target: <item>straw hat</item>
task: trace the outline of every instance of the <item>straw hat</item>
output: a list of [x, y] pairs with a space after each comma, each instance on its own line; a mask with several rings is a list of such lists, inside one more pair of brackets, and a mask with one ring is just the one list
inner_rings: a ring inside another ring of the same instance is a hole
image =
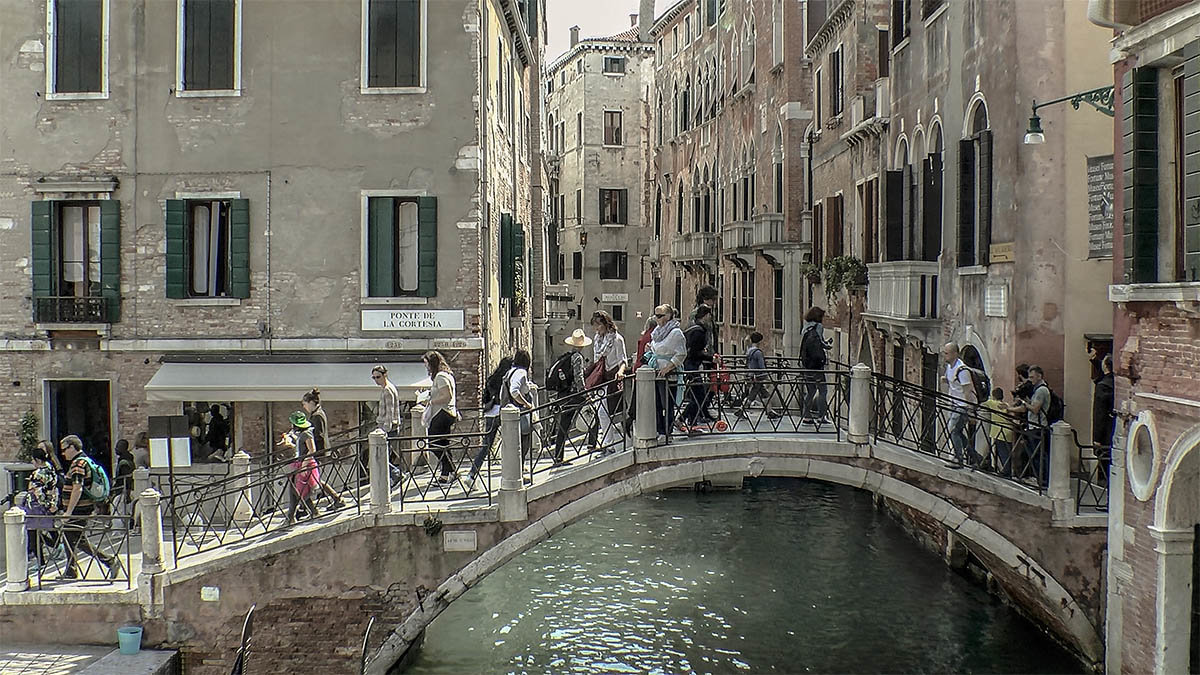
[[590, 346], [592, 343], [592, 339], [587, 336], [582, 329], [575, 329], [570, 337], [564, 339], [564, 343], [573, 347], [580, 348]]

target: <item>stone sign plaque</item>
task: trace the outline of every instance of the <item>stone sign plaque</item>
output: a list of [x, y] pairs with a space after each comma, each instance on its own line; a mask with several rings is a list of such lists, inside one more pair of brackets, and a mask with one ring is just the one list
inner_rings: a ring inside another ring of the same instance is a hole
[[477, 550], [477, 533], [473, 530], [467, 530], [465, 531], [443, 531], [444, 552], [473, 552]]
[[366, 331], [421, 332], [440, 331], [455, 332], [464, 330], [464, 310], [387, 309], [366, 309], [361, 311], [361, 329]]
[[1113, 237], [1114, 223], [1113, 202], [1114, 180], [1114, 165], [1113, 154], [1087, 158], [1088, 216], [1088, 258], [1111, 258], [1113, 254]]

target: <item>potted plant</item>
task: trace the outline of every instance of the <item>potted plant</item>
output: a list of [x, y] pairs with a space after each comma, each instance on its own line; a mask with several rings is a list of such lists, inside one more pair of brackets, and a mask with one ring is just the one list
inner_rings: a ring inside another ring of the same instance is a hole
[[868, 282], [866, 265], [857, 257], [846, 255], [833, 257], [825, 261], [824, 268], [824, 287], [827, 297], [831, 299], [843, 289], [850, 290], [866, 286]]
[[821, 283], [821, 270], [820, 266], [812, 263], [804, 263], [799, 266], [799, 271], [802, 277], [810, 284], [815, 285]]
[[19, 439], [20, 449], [18, 453], [18, 459], [22, 461], [29, 461], [31, 458], [31, 451], [37, 445], [39, 438], [39, 420], [36, 414], [32, 411], [27, 411], [19, 420], [20, 429], [19, 434]]

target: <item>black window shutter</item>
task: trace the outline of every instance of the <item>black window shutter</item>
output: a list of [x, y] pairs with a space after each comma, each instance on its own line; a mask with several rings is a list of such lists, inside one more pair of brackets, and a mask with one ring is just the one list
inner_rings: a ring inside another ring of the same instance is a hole
[[418, 243], [418, 295], [424, 297], [437, 297], [437, 259], [438, 255], [437, 208], [437, 198], [432, 196], [421, 196], [419, 200]]
[[[1184, 148], [1184, 215], [1183, 219], [1185, 246], [1184, 272], [1186, 281], [1200, 281], [1200, 39], [1187, 44], [1184, 50], [1185, 58], [1183, 88], [1185, 97], [1184, 104], [1185, 124], [1183, 144]], [[1200, 636], [1194, 636], [1193, 641], [1200, 640]], [[1199, 648], [1193, 644], [1194, 653]]]
[[628, 215], [628, 190], [619, 190], [619, 222], [622, 224], [629, 224]]
[[885, 221], [885, 239], [884, 243], [885, 259], [890, 262], [902, 260], [904, 251], [903, 241], [904, 221], [904, 183], [902, 171], [886, 171], [884, 185], [885, 199], [884, 207]]
[[973, 139], [965, 139], [959, 141], [959, 161], [960, 165], [959, 188], [959, 201], [958, 262], [958, 267], [976, 265], [975, 210], [975, 145]]
[[1130, 283], [1157, 282], [1158, 151], [1157, 70], [1149, 67], [1130, 70], [1124, 73], [1122, 87], [1124, 148], [1123, 163], [1123, 188], [1124, 192], [1123, 233], [1125, 280]]
[[930, 154], [924, 162], [925, 182], [923, 196], [924, 206], [923, 210], [922, 259], [926, 261], [936, 261], [941, 248], [942, 222], [942, 159], [940, 154]]
[[978, 159], [979, 165], [979, 193], [978, 260], [980, 265], [987, 265], [990, 261], [990, 246], [992, 242], [992, 132], [989, 128], [980, 132], [978, 141], [979, 151]]
[[229, 296], [237, 298], [250, 298], [249, 230], [249, 199], [235, 199], [230, 201], [229, 288]]
[[515, 242], [514, 223], [511, 215], [504, 212], [501, 216], [500, 229], [501, 285], [501, 298], [513, 298], [515, 293], [514, 279], [515, 275], [515, 253], [513, 249]]
[[166, 260], [166, 298], [179, 299], [188, 297], [187, 268], [187, 225], [188, 217], [186, 201], [177, 199], [166, 199], [165, 220]]
[[901, 242], [901, 260], [910, 260], [913, 247], [913, 233], [915, 229], [913, 195], [913, 177], [912, 164], [902, 166], [900, 171], [901, 175], [902, 193], [901, 198], [902, 228], [900, 236]]
[[55, 91], [64, 93], [101, 92], [102, 46], [101, 26], [102, 20], [101, 0], [53, 0], [55, 4]]
[[105, 300], [106, 320], [111, 323], [119, 320], [121, 295], [120, 288], [120, 270], [121, 266], [120, 251], [120, 200], [101, 200], [100, 208], [100, 294]]
[[610, 222], [608, 218], [607, 203], [608, 191], [604, 189], [599, 189], [598, 194], [598, 223], [602, 224], [606, 224]]
[[396, 288], [395, 277], [395, 264], [396, 208], [395, 199], [388, 197], [374, 197], [368, 199], [368, 297], [394, 297]]
[[368, 87], [387, 87], [396, 86], [397, 80], [396, 68], [398, 47], [396, 41], [400, 31], [398, 24], [398, 6], [396, 0], [371, 0], [368, 4], [368, 63]]
[[54, 254], [56, 216], [55, 201], [33, 201], [31, 205], [31, 223], [32, 293], [33, 297], [47, 297], [55, 295]]

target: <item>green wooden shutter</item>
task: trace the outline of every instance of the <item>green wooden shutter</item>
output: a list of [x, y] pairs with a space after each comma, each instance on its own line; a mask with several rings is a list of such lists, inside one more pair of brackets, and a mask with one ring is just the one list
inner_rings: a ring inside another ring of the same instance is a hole
[[438, 225], [437, 197], [424, 196], [419, 198], [418, 229], [418, 295], [425, 297], [436, 297], [437, 293]]
[[31, 221], [32, 295], [36, 297], [48, 297], [55, 295], [55, 274], [53, 273], [55, 216], [54, 201], [33, 201], [31, 207], [32, 216]]
[[1200, 281], [1200, 39], [1188, 44], [1184, 50], [1185, 61], [1183, 86], [1185, 123], [1183, 144], [1184, 150], [1184, 244], [1185, 258], [1183, 262], [1185, 281]]
[[902, 260], [904, 251], [903, 242], [905, 203], [904, 178], [903, 171], [886, 171], [884, 175], [884, 218], [885, 222], [884, 235], [884, 260], [890, 262]]
[[233, 199], [230, 203], [229, 283], [229, 296], [237, 298], [250, 298], [250, 279], [249, 246], [250, 235], [249, 222], [249, 199]]
[[970, 139], [959, 140], [959, 202], [958, 255], [957, 266], [962, 267], [976, 265], [975, 194], [975, 148], [974, 141]]
[[936, 262], [941, 247], [942, 225], [942, 157], [941, 153], [929, 155], [925, 161], [925, 173], [923, 197], [924, 206], [922, 210], [923, 222], [922, 253], [922, 260]]
[[187, 241], [186, 237], [187, 215], [186, 200], [168, 199], [166, 201], [165, 218], [166, 258], [166, 298], [181, 299], [188, 297], [187, 265]]
[[500, 219], [500, 248], [501, 298], [515, 298], [515, 288], [514, 281], [515, 275], [513, 250], [514, 238], [514, 224], [511, 214], [503, 213]]
[[1125, 280], [1129, 283], [1157, 282], [1158, 153], [1157, 72], [1156, 68], [1138, 68], [1125, 72], [1122, 83], [1124, 152], [1123, 157], [1123, 235]]
[[396, 213], [395, 199], [387, 197], [373, 197], [368, 200], [368, 297], [395, 297], [395, 258], [396, 244], [395, 235], [396, 225], [395, 221]]
[[527, 295], [526, 272], [526, 265], [524, 225], [516, 222], [513, 227], [513, 243], [514, 298], [523, 298]]
[[107, 322], [119, 322], [121, 297], [120, 284], [121, 251], [120, 244], [120, 200], [101, 200], [100, 206], [100, 294], [106, 301]]
[[979, 150], [978, 161], [979, 184], [978, 205], [979, 214], [978, 237], [978, 264], [985, 265], [990, 264], [990, 246], [992, 242], [992, 194], [993, 184], [992, 161], [992, 132], [989, 128], [979, 132], [978, 146]]

